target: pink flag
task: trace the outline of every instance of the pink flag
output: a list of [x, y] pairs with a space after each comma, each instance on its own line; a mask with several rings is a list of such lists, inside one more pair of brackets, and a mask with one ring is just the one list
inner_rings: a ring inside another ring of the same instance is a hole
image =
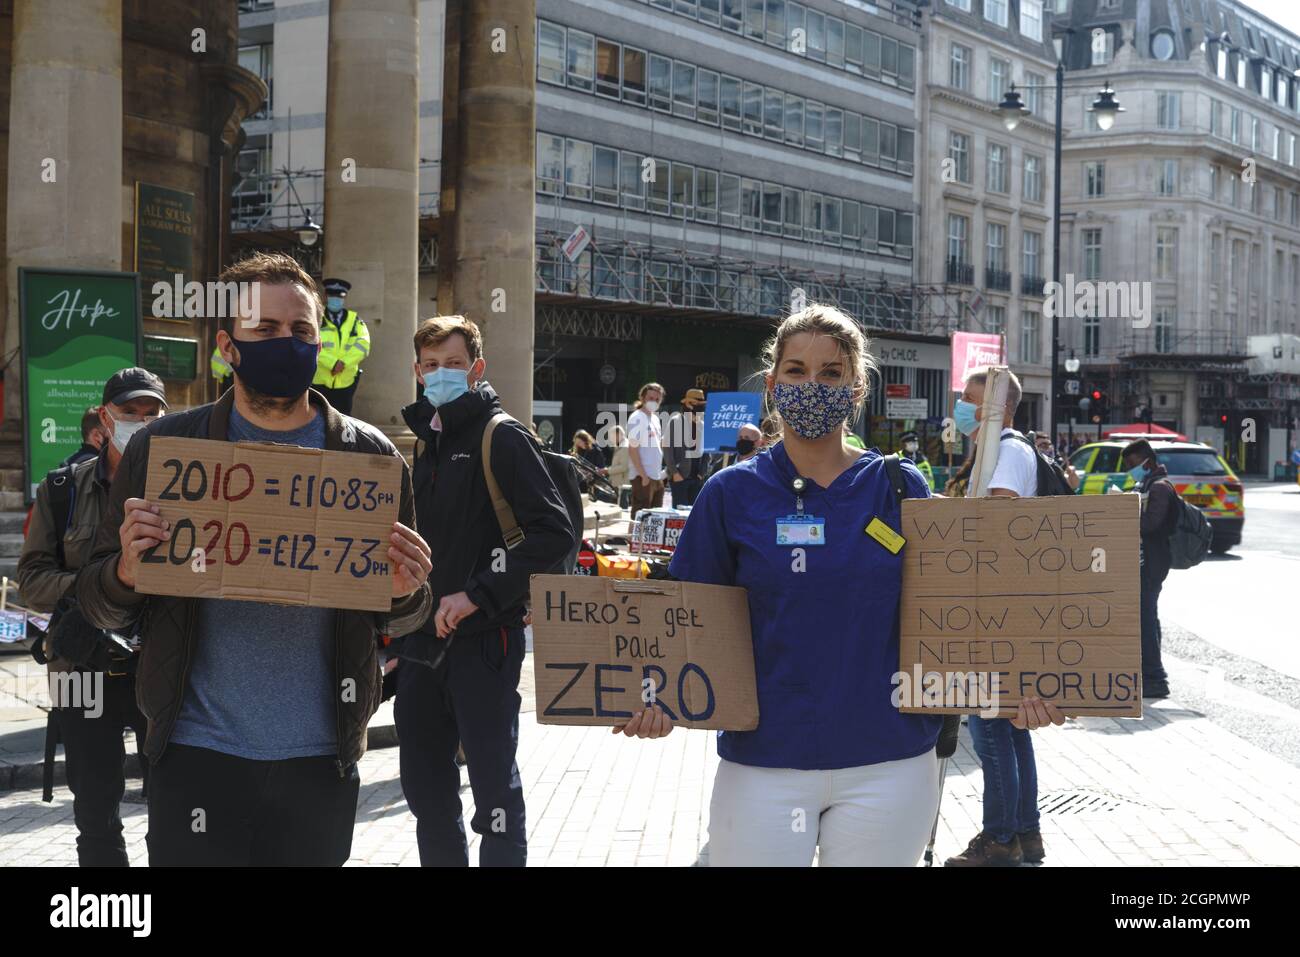
[[951, 387], [954, 392], [963, 391], [966, 380], [971, 373], [984, 367], [1004, 364], [1000, 334], [955, 332], [952, 337]]

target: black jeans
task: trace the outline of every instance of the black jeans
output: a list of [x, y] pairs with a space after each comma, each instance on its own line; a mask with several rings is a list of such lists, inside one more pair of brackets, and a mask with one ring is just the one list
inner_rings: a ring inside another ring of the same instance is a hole
[[171, 743], [155, 766], [150, 780], [148, 844], [150, 866], [342, 866], [350, 855], [360, 777], [354, 763], [340, 776], [334, 756], [316, 756], [273, 761], [250, 760], [207, 749]]
[[1155, 580], [1143, 575], [1141, 581], [1140, 614], [1141, 636], [1141, 659], [1143, 683], [1167, 681], [1167, 675], [1162, 663], [1161, 648], [1161, 631], [1158, 616], [1158, 601], [1164, 579]]
[[359, 383], [360, 375], [349, 387], [341, 389], [333, 389], [322, 387], [317, 387], [334, 409], [346, 415], [352, 415], [353, 399]]
[[[101, 686], [94, 692], [102, 698], [102, 711], [98, 702], [85, 701], [91, 709], [60, 707], [56, 718], [64, 750], [67, 783], [73, 794], [74, 819], [77, 826], [77, 848], [79, 865], [83, 867], [110, 866], [129, 866], [119, 808], [125, 789], [124, 761], [126, 753], [124, 733], [128, 727], [136, 733], [137, 755], [145, 737], [147, 722], [136, 703], [134, 678], [129, 676], [114, 677], [82, 671], [83, 687]], [[146, 785], [148, 781], [147, 762], [140, 758]]]
[[682, 505], [693, 506], [704, 482], [703, 478], [692, 477], [680, 481], [671, 481], [672, 503], [675, 508]]
[[436, 669], [407, 659], [398, 666], [398, 691], [394, 708], [399, 745], [402, 789], [417, 823], [417, 840], [422, 866], [468, 866], [468, 850], [460, 796], [460, 773], [455, 761], [458, 741], [463, 747], [475, 806], [471, 827], [481, 836], [480, 861], [481, 866], [525, 866], [527, 851], [524, 796], [516, 759], [521, 698], [517, 691], [525, 649], [523, 628], [499, 629], [454, 637], [445, 657]]

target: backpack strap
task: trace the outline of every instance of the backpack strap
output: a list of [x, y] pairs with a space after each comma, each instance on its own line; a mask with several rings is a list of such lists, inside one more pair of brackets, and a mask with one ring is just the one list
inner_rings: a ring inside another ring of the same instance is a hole
[[501, 422], [510, 420], [510, 416], [504, 413], [495, 413], [489, 420], [484, 429], [481, 446], [482, 461], [485, 479], [495, 515], [507, 549], [512, 549], [522, 542], [525, 536], [516, 519], [512, 509], [502, 493], [491, 468], [491, 442], [494, 431]]
[[900, 456], [896, 453], [892, 453], [883, 457], [884, 464], [895, 499], [895, 504], [901, 506], [901, 501], [908, 497], [907, 489], [900, 462]]
[[56, 551], [59, 567], [66, 570], [66, 561], [63, 539], [70, 526], [75, 504], [75, 485], [73, 479], [73, 466], [63, 466], [48, 473], [46, 480], [47, 494], [53, 517], [53, 523], [56, 534]]

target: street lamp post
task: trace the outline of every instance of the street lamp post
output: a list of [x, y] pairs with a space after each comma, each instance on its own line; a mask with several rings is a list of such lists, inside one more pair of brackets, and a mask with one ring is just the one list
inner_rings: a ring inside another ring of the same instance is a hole
[[[1069, 36], [1074, 32], [1068, 28], [1062, 40], [1062, 47], [1055, 74], [1055, 105], [1052, 281], [1060, 289], [1061, 205], [1061, 182], [1063, 127], [1063, 94], [1065, 86], [1065, 62]], [[1048, 400], [1048, 415], [1054, 445], [1057, 438], [1057, 405], [1060, 387], [1060, 371], [1059, 310], [1054, 309], [1051, 319], [1051, 385]], [[1095, 115], [1099, 129], [1104, 132], [1112, 127], [1118, 113], [1126, 111], [1117, 102], [1107, 80], [1088, 110]], [[1022, 117], [1032, 112], [1023, 105], [1017, 86], [1013, 83], [998, 108], [1007, 131], [1014, 131]], [[1046, 84], [1030, 84], [1018, 89], [1046, 89]]]

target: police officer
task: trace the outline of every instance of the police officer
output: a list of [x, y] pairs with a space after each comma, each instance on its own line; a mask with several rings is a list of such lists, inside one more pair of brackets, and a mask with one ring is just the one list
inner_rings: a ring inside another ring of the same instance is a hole
[[901, 438], [903, 455], [914, 464], [926, 479], [932, 491], [934, 490], [934, 481], [932, 469], [920, 447], [919, 438], [916, 432], [908, 431]]
[[218, 394], [222, 394], [233, 384], [233, 370], [229, 363], [222, 357], [219, 347], [214, 346], [210, 361], [210, 369], [212, 377], [218, 382]]
[[326, 313], [320, 331], [322, 345], [313, 386], [324, 394], [332, 407], [345, 414], [351, 415], [353, 399], [361, 372], [360, 365], [370, 351], [370, 336], [367, 325], [354, 310], [344, 309], [344, 300], [351, 287], [349, 282], [336, 278], [326, 278], [323, 284], [326, 294]]
[[111, 484], [131, 436], [161, 414], [166, 406], [163, 381], [143, 368], [127, 368], [113, 374], [104, 388], [99, 427], [110, 437], [96, 457], [50, 473], [38, 488], [31, 526], [18, 564], [18, 578], [24, 599], [37, 612], [56, 611], [44, 651], [51, 676], [51, 696], [55, 705], [47, 730], [45, 800], [52, 800], [53, 748], [60, 737], [64, 746], [67, 782], [74, 796], [78, 859], [81, 866], [128, 866], [119, 807], [125, 790], [123, 733], [129, 726], [136, 734], [138, 743], [143, 741], [147, 722], [136, 704], [133, 656], [121, 638], [100, 632], [85, 620], [75, 602], [76, 572], [88, 559], [102, 512], [106, 508]]

